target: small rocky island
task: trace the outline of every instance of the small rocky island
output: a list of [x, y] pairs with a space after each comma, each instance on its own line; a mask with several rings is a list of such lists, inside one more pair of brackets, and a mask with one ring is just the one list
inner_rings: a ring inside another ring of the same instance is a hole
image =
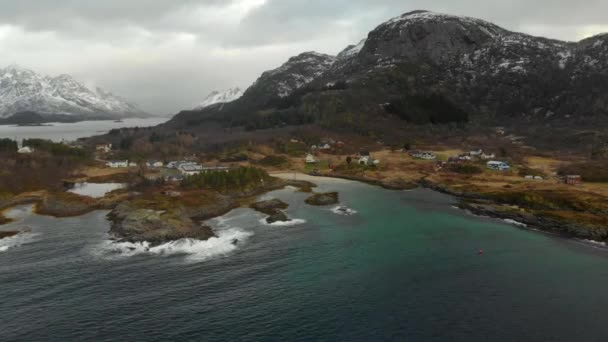
[[287, 209], [289, 205], [281, 200], [275, 199], [263, 201], [252, 204], [251, 208], [264, 214], [269, 215], [266, 219], [267, 224], [272, 224], [278, 222], [288, 222], [292, 221], [284, 212], [283, 210]]
[[0, 231], [0, 240], [6, 238], [12, 237], [17, 235], [21, 232], [17, 231]]
[[337, 192], [328, 192], [326, 193], [316, 193], [306, 199], [305, 202], [310, 205], [317, 206], [324, 206], [336, 204], [339, 202], [339, 196]]

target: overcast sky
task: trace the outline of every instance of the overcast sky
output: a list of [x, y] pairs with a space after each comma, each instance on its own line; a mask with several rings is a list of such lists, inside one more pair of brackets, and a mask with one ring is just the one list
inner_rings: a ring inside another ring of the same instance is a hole
[[412, 10], [423, 9], [482, 18], [512, 30], [564, 40], [577, 40], [608, 30], [608, 1], [604, 0], [500, 0], [238, 0], [0, 0], [0, 67], [13, 63], [50, 75], [69, 73], [88, 85], [101, 86], [136, 103], [149, 112], [160, 114], [170, 114], [198, 103], [212, 90], [238, 86], [246, 88], [264, 71], [278, 66], [291, 56], [310, 50], [335, 54], [349, 44], [356, 43], [378, 24], [390, 18]]

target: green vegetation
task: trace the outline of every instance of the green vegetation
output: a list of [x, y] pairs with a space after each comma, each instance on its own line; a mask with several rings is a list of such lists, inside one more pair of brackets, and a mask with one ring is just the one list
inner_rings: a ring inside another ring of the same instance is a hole
[[287, 157], [283, 156], [271, 155], [272, 156], [267, 156], [264, 158], [258, 161], [258, 165], [259, 164], [263, 166], [274, 167], [280, 167], [289, 165], [289, 161]]
[[262, 186], [271, 181], [271, 177], [262, 169], [251, 167], [241, 167], [232, 169], [227, 172], [221, 171], [204, 172], [198, 175], [189, 176], [183, 180], [181, 184], [183, 188], [190, 189], [212, 189], [221, 191], [232, 190], [251, 190], [257, 187]]
[[10, 139], [4, 138], [0, 140], [0, 152], [16, 152], [18, 148], [18, 145], [16, 141]]
[[82, 160], [90, 158], [90, 154], [82, 148], [74, 147], [69, 146], [62, 143], [56, 143], [49, 140], [39, 139], [26, 139], [23, 141], [23, 145], [33, 148], [39, 151], [44, 151], [49, 153], [54, 156], [69, 157]]

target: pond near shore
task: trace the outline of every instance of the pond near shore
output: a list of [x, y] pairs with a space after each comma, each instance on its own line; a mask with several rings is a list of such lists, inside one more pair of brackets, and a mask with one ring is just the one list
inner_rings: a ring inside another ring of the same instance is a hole
[[76, 183], [73, 188], [69, 189], [68, 192], [74, 193], [79, 195], [91, 197], [96, 198], [103, 198], [106, 194], [115, 190], [121, 189], [125, 187], [125, 185], [121, 183], [90, 183], [84, 182], [82, 183]]

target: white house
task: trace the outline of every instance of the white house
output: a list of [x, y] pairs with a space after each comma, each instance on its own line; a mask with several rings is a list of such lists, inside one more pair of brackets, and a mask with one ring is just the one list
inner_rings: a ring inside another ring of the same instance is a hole
[[490, 161], [486, 163], [488, 168], [493, 170], [504, 171], [510, 169], [510, 167], [507, 163], [500, 161]]
[[318, 163], [318, 161], [312, 154], [308, 154], [305, 159], [305, 163], [308, 164], [313, 164]]
[[20, 148], [19, 148], [17, 152], [20, 154], [29, 154], [33, 153], [34, 150], [31, 148], [27, 146], [25, 146]]
[[178, 169], [182, 174], [190, 176], [195, 175], [197, 175], [203, 172], [203, 166], [201, 165], [187, 163], [189, 164], [183, 164], [178, 167]]
[[229, 172], [230, 170], [230, 168], [229, 167], [221, 166], [213, 166], [207, 167], [203, 166], [201, 171], [206, 173], [209, 172]]
[[469, 152], [469, 155], [473, 157], [479, 157], [483, 154], [483, 150], [481, 149], [477, 149], [479, 150], [474, 150]]
[[129, 162], [128, 165], [130, 167], [137, 167], [138, 165], [137, 163], [133, 162]]
[[99, 144], [97, 145], [96, 146], [96, 151], [104, 153], [109, 153], [112, 149], [112, 144]]
[[494, 153], [489, 154], [483, 153], [482, 153], [480, 157], [483, 160], [487, 160], [494, 159], [496, 157]]
[[151, 160], [146, 162], [146, 166], [152, 168], [160, 168], [164, 166], [164, 163], [161, 161], [160, 161]]
[[114, 160], [106, 162], [106, 166], [110, 167], [111, 168], [125, 168], [129, 167], [129, 163], [128, 160]]
[[373, 159], [371, 156], [363, 156], [358, 160], [358, 164], [363, 165], [370, 166], [379, 165], [381, 161]]

